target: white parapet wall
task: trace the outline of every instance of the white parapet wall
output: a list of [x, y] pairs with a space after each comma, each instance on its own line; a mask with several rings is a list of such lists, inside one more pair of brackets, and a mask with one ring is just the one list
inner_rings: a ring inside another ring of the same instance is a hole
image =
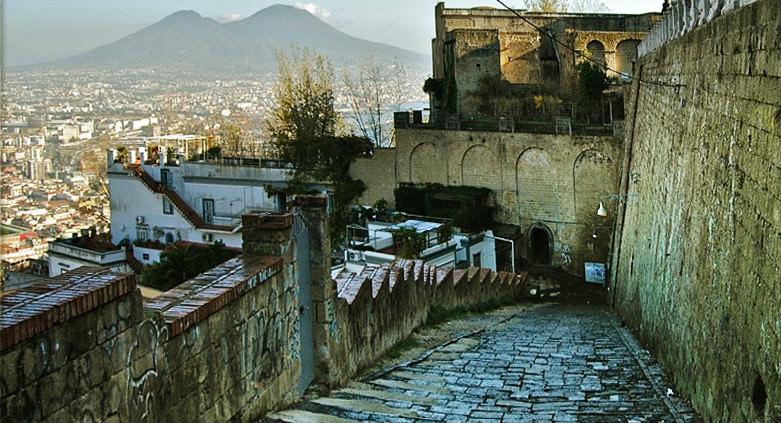
[[655, 25], [638, 46], [638, 56], [644, 56], [670, 41], [687, 33], [729, 12], [760, 0], [672, 0], [670, 5], [664, 13], [662, 20]]

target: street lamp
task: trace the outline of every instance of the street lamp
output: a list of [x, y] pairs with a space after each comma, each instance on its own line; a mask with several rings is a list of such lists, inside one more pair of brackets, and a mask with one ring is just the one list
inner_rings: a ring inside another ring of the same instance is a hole
[[602, 201], [599, 202], [599, 207], [597, 211], [597, 215], [602, 217], [606, 217], [607, 215], [607, 211]]
[[612, 194], [600, 197], [599, 206], [596, 214], [601, 217], [607, 217], [608, 213], [606, 208], [604, 205], [604, 201], [615, 200], [619, 201], [619, 204], [625, 201], [629, 198], [637, 197], [638, 193], [629, 193], [625, 195]]

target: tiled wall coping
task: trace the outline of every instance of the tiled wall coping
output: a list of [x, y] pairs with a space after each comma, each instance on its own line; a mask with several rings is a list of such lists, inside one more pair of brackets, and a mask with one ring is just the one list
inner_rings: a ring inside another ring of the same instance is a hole
[[4, 351], [55, 326], [95, 309], [131, 292], [136, 288], [135, 279], [132, 274], [119, 273], [98, 267], [81, 267], [65, 274], [44, 280], [22, 288], [5, 291], [0, 291], [0, 351]]
[[283, 260], [277, 257], [239, 256], [201, 274], [151, 300], [145, 301], [143, 309], [147, 312], [159, 313], [169, 327], [169, 336], [176, 336], [214, 313], [273, 276], [282, 271]]

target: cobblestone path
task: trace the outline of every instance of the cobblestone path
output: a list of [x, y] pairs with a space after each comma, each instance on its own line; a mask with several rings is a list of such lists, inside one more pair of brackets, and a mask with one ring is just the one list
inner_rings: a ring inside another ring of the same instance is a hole
[[325, 397], [312, 400], [267, 417], [268, 421], [305, 422], [339, 422], [360, 421], [398, 422], [438, 421], [457, 422], [668, 422], [697, 420], [688, 406], [678, 398], [666, 395], [668, 385], [661, 370], [607, 309], [597, 306], [555, 304], [531, 309], [520, 313], [474, 336], [466, 337], [441, 348], [418, 362], [394, 369], [373, 378], [352, 384]]

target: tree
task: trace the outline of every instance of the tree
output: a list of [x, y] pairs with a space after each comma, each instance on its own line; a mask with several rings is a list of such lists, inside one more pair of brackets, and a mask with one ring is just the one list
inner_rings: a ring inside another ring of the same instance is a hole
[[600, 110], [602, 102], [603, 91], [607, 88], [607, 78], [604, 69], [600, 66], [587, 61], [583, 61], [577, 65], [578, 79], [578, 103], [585, 112], [589, 123], [595, 112]]
[[349, 205], [366, 190], [363, 182], [352, 178], [349, 173], [350, 164], [358, 157], [371, 155], [373, 145], [367, 138], [340, 135], [342, 122], [334, 106], [333, 73], [327, 61], [321, 55], [313, 55], [304, 49], [293, 61], [283, 54], [278, 55], [279, 73], [274, 90], [277, 98], [277, 106], [267, 121], [268, 131], [275, 149], [282, 159], [292, 163], [295, 169], [294, 178], [288, 185], [288, 191], [292, 193], [307, 192], [310, 182], [328, 183], [332, 186], [334, 206], [330, 215], [332, 245], [338, 250], [344, 238], [344, 230], [349, 219]]
[[393, 127], [389, 119], [384, 119], [383, 109], [391, 105], [397, 112], [404, 99], [402, 84], [408, 69], [398, 63], [394, 63], [392, 66], [384, 68], [372, 59], [359, 66], [354, 74], [345, 69], [343, 80], [347, 96], [350, 103], [352, 117], [361, 134], [365, 137], [370, 139], [379, 147], [389, 147], [392, 143]]
[[241, 129], [233, 123], [225, 123], [220, 126], [220, 130], [219, 134], [221, 151], [225, 151], [229, 156], [236, 157], [241, 157], [242, 155], [243, 137]]
[[610, 9], [600, 0], [569, 0], [569, 11], [572, 12], [583, 13], [606, 12]]
[[236, 252], [228, 249], [219, 241], [205, 248], [190, 245], [182, 246], [175, 246], [164, 251], [161, 255], [159, 262], [145, 267], [142, 271], [142, 278], [145, 284], [164, 290], [170, 289], [236, 256]]
[[568, 9], [568, 0], [525, 0], [526, 8], [532, 11], [551, 13], [558, 12], [566, 12]]
[[274, 89], [277, 107], [267, 120], [268, 132], [283, 159], [295, 162], [305, 162], [307, 158], [299, 155], [300, 149], [296, 149], [296, 143], [301, 143], [324, 137], [336, 135], [341, 123], [341, 118], [334, 106], [334, 82], [333, 71], [329, 62], [322, 56], [303, 49], [289, 57], [282, 53], [277, 54], [279, 72]]
[[599, 0], [525, 0], [525, 5], [529, 10], [549, 13], [562, 12], [604, 12], [608, 10], [605, 4]]
[[471, 93], [476, 99], [478, 103], [480, 112], [486, 116], [497, 117], [500, 115], [500, 106], [503, 101], [511, 96], [511, 84], [506, 80], [500, 76], [486, 75], [479, 79], [477, 89]]

